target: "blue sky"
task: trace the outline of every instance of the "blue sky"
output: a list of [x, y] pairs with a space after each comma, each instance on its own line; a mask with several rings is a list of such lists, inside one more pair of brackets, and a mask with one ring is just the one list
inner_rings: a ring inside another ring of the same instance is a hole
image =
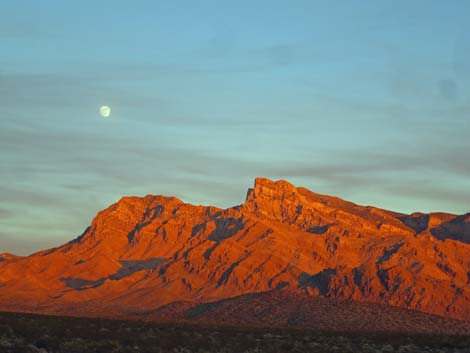
[[[470, 20], [470, 2], [465, 0], [448, 2], [427, 0], [395, 1], [366, 0], [322, 1], [31, 1], [1, 1], [0, 6], [0, 253], [6, 251], [24, 254], [65, 242], [82, 233], [96, 212], [126, 195], [173, 194], [188, 202], [226, 207], [241, 203], [256, 176], [287, 180], [319, 192], [399, 211], [445, 211], [459, 213], [470, 211]], [[112, 115], [106, 120], [97, 113], [102, 104], [111, 105]]]

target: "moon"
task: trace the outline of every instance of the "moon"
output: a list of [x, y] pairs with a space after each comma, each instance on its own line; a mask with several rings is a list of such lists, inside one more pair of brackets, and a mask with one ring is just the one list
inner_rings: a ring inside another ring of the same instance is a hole
[[111, 108], [109, 106], [105, 105], [104, 105], [100, 107], [99, 110], [100, 115], [105, 118], [109, 117], [111, 113]]

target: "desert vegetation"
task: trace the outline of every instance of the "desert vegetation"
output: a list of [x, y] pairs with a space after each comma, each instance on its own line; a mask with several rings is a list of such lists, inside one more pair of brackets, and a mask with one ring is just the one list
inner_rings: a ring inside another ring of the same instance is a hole
[[201, 353], [207, 352], [230, 353], [244, 353], [266, 352], [270, 353], [299, 352], [377, 353], [396, 352], [404, 353], [431, 352], [458, 352], [465, 353], [469, 351], [470, 343], [470, 336], [402, 334], [398, 333], [336, 332], [326, 332], [293, 328], [245, 327], [199, 325], [184, 323], [159, 323], [139, 321], [129, 321], [93, 318], [77, 318], [11, 313], [0, 313], [0, 352], [11, 353], [36, 353], [127, 352], [144, 352]]

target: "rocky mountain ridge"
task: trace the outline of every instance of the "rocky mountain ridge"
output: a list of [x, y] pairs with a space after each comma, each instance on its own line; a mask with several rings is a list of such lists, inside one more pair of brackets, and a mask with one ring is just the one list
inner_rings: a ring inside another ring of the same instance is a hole
[[334, 301], [367, 302], [413, 310], [463, 320], [470, 320], [470, 214], [456, 215], [441, 213], [416, 213], [408, 215], [356, 204], [330, 196], [317, 194], [287, 182], [257, 178], [243, 205], [225, 209], [209, 206], [193, 206], [173, 197], [157, 196], [125, 197], [96, 215], [91, 224], [81, 236], [57, 248], [46, 250], [27, 257], [0, 256], [0, 309], [80, 315], [130, 316], [136, 312], [151, 312], [169, 304], [181, 302], [202, 303], [217, 301], [246, 294], [279, 291], [297, 292], [300, 296], [324, 297]]

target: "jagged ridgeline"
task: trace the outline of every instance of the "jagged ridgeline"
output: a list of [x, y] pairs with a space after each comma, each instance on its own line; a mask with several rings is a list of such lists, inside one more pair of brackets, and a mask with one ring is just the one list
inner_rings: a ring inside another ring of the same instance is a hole
[[[252, 322], [276, 322], [295, 325], [315, 325], [315, 310], [320, 310], [319, 298], [332, 299], [336, 305], [359, 302], [374, 303], [369, 309], [385, 312], [397, 307], [458, 319], [470, 320], [470, 215], [457, 215], [438, 213], [408, 215], [354, 204], [335, 197], [317, 194], [286, 182], [257, 178], [243, 205], [225, 209], [209, 206], [193, 206], [176, 198], [163, 196], [125, 197], [99, 213], [81, 236], [62, 246], [27, 256], [0, 255], [0, 309], [78, 315], [98, 315], [128, 317], [172, 318]], [[264, 313], [256, 312], [260, 294], [266, 303], [275, 302], [277, 309], [267, 306]], [[221, 302], [232, 309], [216, 311]], [[299, 304], [313, 306], [303, 313]]]

